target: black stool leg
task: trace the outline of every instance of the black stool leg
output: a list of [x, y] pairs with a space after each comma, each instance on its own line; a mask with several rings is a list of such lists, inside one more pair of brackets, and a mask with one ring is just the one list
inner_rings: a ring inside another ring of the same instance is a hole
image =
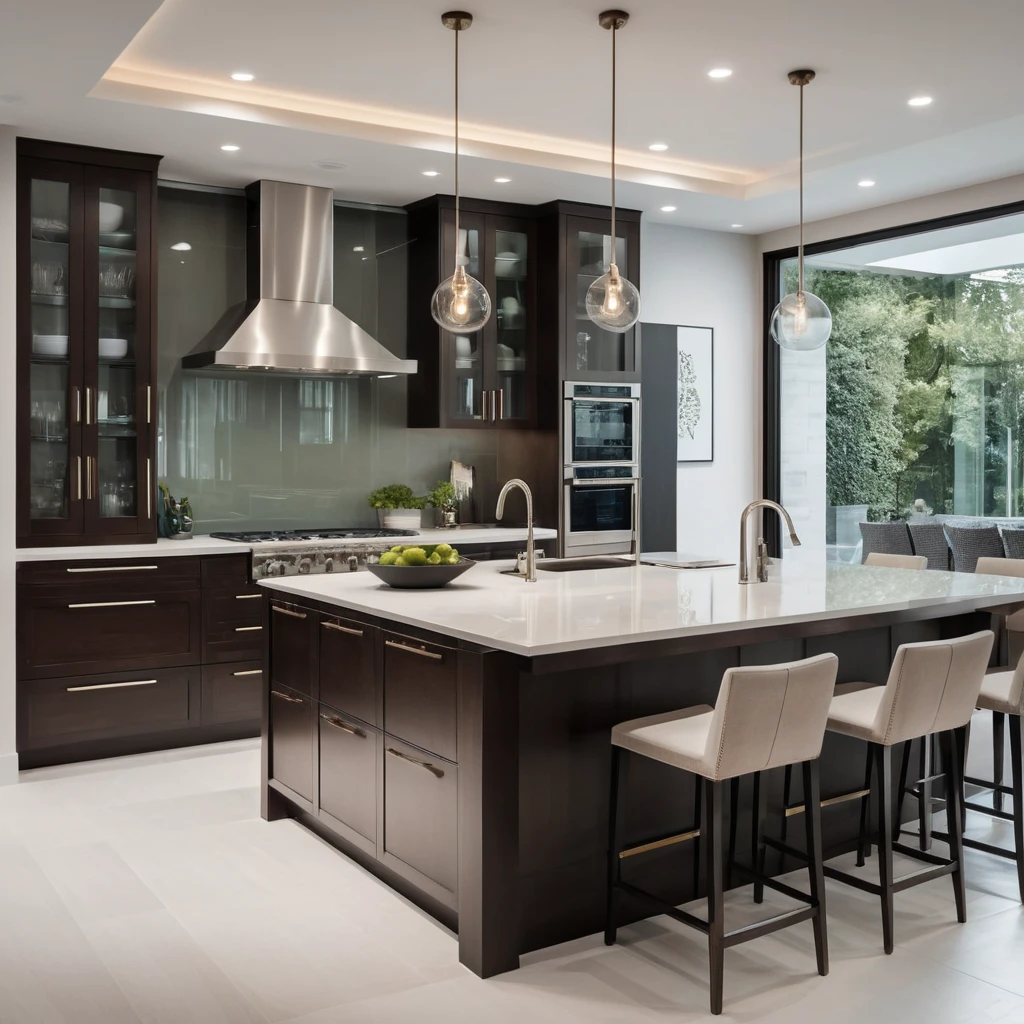
[[919, 850], [928, 851], [932, 846], [932, 805], [933, 783], [927, 780], [934, 774], [933, 767], [935, 762], [933, 740], [933, 736], [924, 736], [921, 741], [920, 762], [920, 774], [918, 810], [919, 824]]
[[814, 938], [819, 976], [827, 976], [829, 969], [821, 824], [820, 770], [818, 759], [803, 763], [803, 780], [805, 799], [806, 833], [807, 851], [809, 858], [809, 881], [810, 895], [819, 912], [813, 920]]
[[966, 884], [965, 880], [963, 836], [964, 827], [961, 802], [958, 795], [964, 788], [961, 754], [965, 740], [962, 729], [941, 734], [940, 740], [947, 778], [947, 830], [949, 837], [950, 856], [957, 866], [952, 876], [958, 921], [963, 924], [966, 920]]
[[[764, 877], [767, 845], [764, 841], [767, 801], [767, 782], [762, 777], [762, 773], [757, 771], [754, 775], [754, 787], [752, 807], [751, 858], [752, 869], [760, 876]], [[754, 903], [763, 904], [764, 888], [762, 881], [754, 880]]]
[[870, 743], [867, 750], [865, 777], [863, 788], [865, 793], [861, 800], [861, 807], [859, 833], [859, 840], [856, 863], [858, 867], [864, 866], [866, 857], [870, 856], [872, 847], [868, 837], [868, 827], [872, 781], [873, 753]]
[[788, 836], [789, 816], [785, 813], [791, 804], [792, 796], [792, 765], [787, 765], [784, 770], [783, 797], [783, 814], [781, 826], [781, 840], [784, 844], [788, 842]]
[[[693, 899], [697, 899], [700, 893], [701, 853], [702, 835], [698, 835], [692, 844], [693, 848]], [[705, 781], [702, 776], [696, 775], [695, 780], [694, 811], [694, 821], [696, 830], [702, 828], [702, 804]]]
[[[1003, 785], [1004, 779], [1005, 714], [998, 712], [992, 712], [993, 762], [994, 780], [996, 787]], [[993, 805], [996, 810], [1003, 810], [1003, 795], [997, 787], [993, 793]]]
[[710, 1006], [712, 1014], [721, 1014], [723, 1003], [724, 969], [724, 911], [723, 842], [722, 828], [723, 822], [723, 783], [706, 780], [703, 807], [701, 846], [703, 852], [707, 882], [707, 909], [710, 969]]
[[1011, 771], [1013, 794], [1014, 833], [1017, 871], [1021, 902], [1024, 903], [1024, 761], [1022, 761], [1022, 747], [1024, 747], [1024, 718], [1020, 715], [1010, 716]]
[[902, 755], [900, 776], [897, 794], [897, 811], [894, 829], [894, 841], [899, 842], [902, 831], [902, 820], [908, 780], [912, 746], [912, 741], [907, 741], [904, 745]]
[[893, 859], [892, 750], [890, 746], [874, 745], [874, 752], [877, 768], [877, 779], [879, 791], [879, 874], [884, 950], [886, 954], [892, 954], [894, 947], [893, 929], [894, 925]]
[[728, 850], [726, 868], [726, 886], [731, 889], [733, 885], [733, 866], [736, 861], [736, 856], [738, 825], [738, 814], [740, 802], [740, 775], [730, 780], [730, 817]]
[[606, 919], [604, 940], [606, 945], [613, 945], [616, 939], [620, 892], [617, 886], [621, 876], [621, 860], [618, 855], [623, 845], [625, 814], [620, 806], [625, 796], [628, 762], [625, 752], [618, 746], [612, 746], [608, 849]]

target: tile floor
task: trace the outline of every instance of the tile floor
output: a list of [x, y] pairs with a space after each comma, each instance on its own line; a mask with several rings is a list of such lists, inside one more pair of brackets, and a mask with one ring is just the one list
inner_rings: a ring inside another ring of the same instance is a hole
[[[0, 789], [0, 1021], [4, 1024], [220, 1024], [225, 1022], [310, 1024], [507, 1023], [708, 1021], [706, 959], [701, 937], [661, 917], [621, 930], [621, 945], [608, 950], [597, 935], [527, 956], [522, 970], [484, 983], [459, 966], [454, 936], [290, 820], [265, 824], [258, 814], [258, 742], [242, 742], [23, 773], [21, 785]], [[883, 956], [875, 898], [828, 883], [832, 974], [825, 980], [815, 974], [810, 926], [791, 929], [727, 953], [725, 1021], [850, 1022], [871, 1019], [947, 1022], [1024, 1022], [1024, 916], [1011, 863], [969, 852], [969, 923], [957, 926], [948, 878], [908, 892], [897, 898], [897, 953]], [[752, 914], [748, 890], [738, 890], [728, 900], [729, 925]], [[985, 819], [972, 819], [980, 834], [991, 831]], [[989, 834], [1008, 839], [1001, 823]]]

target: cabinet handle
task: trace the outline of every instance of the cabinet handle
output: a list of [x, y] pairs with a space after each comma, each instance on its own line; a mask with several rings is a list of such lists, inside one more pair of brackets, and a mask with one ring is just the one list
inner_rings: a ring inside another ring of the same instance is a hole
[[146, 423], [151, 424], [151, 385], [146, 385]]
[[481, 390], [481, 398], [482, 420], [487, 421], [489, 417], [488, 412], [488, 401], [489, 391]]
[[237, 677], [257, 675], [262, 675], [262, 669], [253, 669], [249, 670], [232, 671], [232, 677]]
[[76, 456], [77, 493], [77, 500], [82, 501], [82, 461], [81, 456]]
[[75, 405], [75, 424], [81, 424], [81, 394], [80, 390], [77, 386], [74, 387]]
[[410, 646], [400, 642], [388, 640], [385, 642], [386, 646], [398, 649], [408, 653], [434, 660], [443, 660], [443, 655], [441, 654], [429, 651], [424, 648], [418, 648]]
[[292, 697], [278, 691], [271, 690], [271, 696], [278, 697], [288, 702], [295, 703], [305, 703], [305, 698]]
[[85, 392], [85, 401], [86, 425], [91, 425], [91, 387], [86, 387]]
[[331, 622], [325, 621], [320, 624], [325, 628], [360, 637], [364, 636], [364, 631], [360, 629], [357, 629], [344, 626]]
[[235, 627], [234, 632], [261, 631], [263, 627], [260, 625], [255, 626]]
[[387, 752], [392, 755], [425, 769], [439, 779], [444, 777], [444, 771], [431, 763], [417, 759], [394, 748], [388, 747]]
[[119, 565], [115, 566], [108, 566], [77, 568], [66, 568], [66, 572], [71, 573], [108, 572], [126, 571], [149, 570], [156, 570], [160, 567], [157, 565]]
[[70, 609], [80, 609], [133, 606], [150, 605], [156, 605], [156, 599], [147, 599], [145, 600], [111, 601], [103, 602], [93, 602], [71, 603], [66, 606]]
[[88, 455], [86, 458], [86, 496], [87, 500], [92, 500], [92, 458]]
[[500, 388], [497, 392], [498, 402], [498, 407], [497, 420], [504, 420], [503, 398], [504, 392]]
[[259, 594], [245, 594], [235, 595], [235, 599], [239, 600], [254, 599], [259, 599], [263, 596], [260, 592]]
[[146, 516], [149, 520], [152, 516], [152, 503], [151, 480], [151, 458], [147, 458], [146, 467]]
[[321, 713], [320, 718], [329, 725], [342, 730], [352, 735], [362, 738], [366, 738], [366, 733], [362, 730], [338, 718]]
[[303, 612], [298, 612], [278, 606], [271, 606], [272, 610], [276, 613], [299, 619], [307, 619], [307, 614]]
[[142, 680], [73, 686], [66, 687], [66, 692], [80, 692], [106, 689], [136, 687], [156, 684], [159, 680], [153, 679]]

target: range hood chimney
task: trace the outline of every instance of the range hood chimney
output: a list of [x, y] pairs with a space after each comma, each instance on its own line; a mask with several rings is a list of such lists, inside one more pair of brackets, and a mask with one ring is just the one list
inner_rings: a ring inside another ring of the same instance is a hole
[[416, 373], [417, 361], [399, 359], [333, 305], [334, 210], [332, 189], [262, 180], [247, 187], [247, 301], [228, 310], [193, 352], [181, 359], [185, 369], [270, 371], [277, 374], [378, 376]]

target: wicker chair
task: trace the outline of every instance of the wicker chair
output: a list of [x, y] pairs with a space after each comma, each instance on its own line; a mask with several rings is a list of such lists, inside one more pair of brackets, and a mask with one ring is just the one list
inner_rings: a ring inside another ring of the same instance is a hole
[[980, 527], [960, 527], [946, 524], [944, 529], [952, 554], [954, 571], [974, 574], [979, 557], [991, 557], [1000, 558], [1005, 556], [1003, 544], [998, 527], [994, 526]]
[[950, 570], [951, 558], [950, 549], [943, 526], [939, 523], [931, 522], [910, 522], [908, 527], [914, 554], [926, 556], [928, 563], [928, 569], [946, 571]]
[[907, 525], [904, 521], [894, 523], [860, 523], [859, 526], [863, 540], [862, 551], [862, 562], [871, 553], [887, 554], [910, 555], [914, 554]]

